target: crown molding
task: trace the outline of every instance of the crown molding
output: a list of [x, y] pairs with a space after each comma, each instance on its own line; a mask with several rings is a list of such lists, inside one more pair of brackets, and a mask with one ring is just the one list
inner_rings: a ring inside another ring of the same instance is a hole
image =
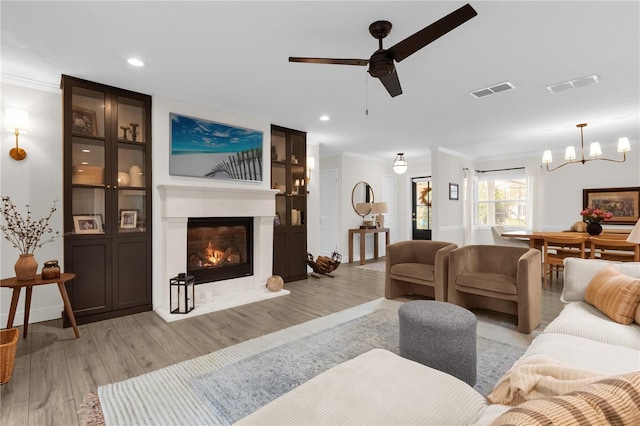
[[10, 75], [2, 73], [0, 76], [0, 82], [4, 84], [10, 84], [23, 87], [39, 90], [57, 93], [62, 93], [59, 85], [47, 82], [24, 78], [18, 76]]

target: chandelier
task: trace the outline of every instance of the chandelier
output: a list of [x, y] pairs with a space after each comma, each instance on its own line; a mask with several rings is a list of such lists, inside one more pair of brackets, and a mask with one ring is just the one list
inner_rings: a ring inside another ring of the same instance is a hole
[[622, 159], [617, 159], [619, 160], [599, 157], [602, 155], [602, 151], [599, 142], [594, 142], [590, 144], [589, 156], [593, 158], [585, 159], [583, 129], [588, 124], [582, 123], [575, 126], [580, 128], [581, 138], [581, 158], [577, 159], [574, 146], [567, 146], [564, 159], [569, 161], [567, 161], [554, 168], [550, 168], [549, 165], [552, 161], [552, 155], [550, 150], [545, 150], [543, 154], [542, 162], [545, 163], [548, 171], [553, 171], [568, 164], [586, 163], [590, 161], [601, 160], [621, 163], [626, 161], [626, 152], [630, 151], [630, 144], [628, 138], [624, 137], [618, 139], [618, 147], [617, 151], [622, 153]]
[[395, 173], [399, 174], [403, 174], [407, 171], [408, 165], [404, 157], [404, 153], [397, 153], [392, 167]]

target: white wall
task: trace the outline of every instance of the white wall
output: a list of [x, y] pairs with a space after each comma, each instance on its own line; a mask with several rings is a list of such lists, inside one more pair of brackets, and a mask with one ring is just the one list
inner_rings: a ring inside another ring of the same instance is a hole
[[[447, 241], [462, 245], [464, 233], [463, 226], [463, 203], [462, 196], [464, 173], [463, 169], [470, 166], [471, 161], [449, 150], [440, 148], [432, 152], [433, 188], [433, 223], [432, 240]], [[449, 200], [449, 183], [458, 184], [459, 200]]]
[[[39, 90], [2, 83], [0, 87], [0, 116], [2, 124], [0, 159], [0, 195], [9, 196], [22, 214], [26, 212], [26, 203], [31, 206], [32, 216], [36, 220], [48, 215], [54, 199], [58, 210], [53, 214], [50, 224], [53, 229], [62, 231], [63, 227], [62, 126], [62, 106], [61, 91], [53, 86], [47, 90]], [[60, 317], [63, 306], [57, 285], [34, 287], [30, 313], [30, 322], [37, 322]], [[4, 130], [4, 115], [6, 107], [25, 109], [29, 114], [29, 133], [19, 135], [19, 146], [27, 151], [27, 157], [21, 161], [16, 161], [9, 157], [9, 150], [15, 146], [15, 135]], [[3, 238], [0, 242], [0, 278], [7, 278], [15, 275], [13, 267], [20, 252]], [[46, 260], [56, 259], [63, 263], [63, 238], [57, 238], [54, 242], [46, 244], [34, 252], [39, 265], [38, 273]], [[5, 327], [11, 299], [11, 289], [2, 288], [0, 292], [0, 323]], [[14, 324], [22, 324], [25, 292], [22, 291]]]
[[[321, 170], [338, 169], [339, 190], [337, 195], [339, 216], [338, 221], [338, 252], [343, 255], [342, 262], [348, 262], [348, 254], [349, 240], [348, 229], [358, 228], [362, 223], [362, 218], [354, 211], [351, 199], [353, 187], [360, 181], [366, 181], [374, 191], [374, 201], [387, 201], [382, 198], [382, 180], [383, 176], [394, 178], [396, 174], [392, 173], [390, 163], [384, 162], [367, 157], [354, 154], [344, 154], [324, 157], [319, 161]], [[373, 236], [367, 236], [365, 258], [369, 259], [373, 257]], [[383, 256], [385, 252], [385, 235], [379, 234], [379, 255]], [[359, 237], [355, 236], [354, 241], [354, 260], [359, 259]], [[397, 230], [392, 228], [391, 233], [392, 242], [397, 240]], [[365, 220], [370, 220], [372, 216], [368, 215]], [[396, 212], [396, 218], [400, 216]]]
[[320, 175], [319, 145], [307, 143], [307, 157], [315, 157], [315, 169], [310, 174], [310, 180], [307, 187], [308, 194], [307, 201], [307, 251], [317, 256], [321, 249], [320, 238], [320, 189], [319, 185]]

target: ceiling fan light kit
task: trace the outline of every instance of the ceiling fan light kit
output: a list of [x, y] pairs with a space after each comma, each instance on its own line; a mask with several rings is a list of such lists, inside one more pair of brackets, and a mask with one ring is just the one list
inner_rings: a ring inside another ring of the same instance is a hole
[[403, 40], [388, 49], [384, 49], [382, 41], [391, 31], [392, 25], [389, 21], [384, 20], [373, 22], [369, 27], [370, 34], [378, 40], [378, 49], [371, 56], [369, 60], [362, 59], [312, 58], [306, 57], [289, 57], [289, 62], [332, 64], [362, 66], [369, 66], [368, 72], [371, 76], [379, 79], [385, 88], [392, 97], [402, 94], [402, 90], [394, 62], [400, 62], [416, 52], [474, 17], [478, 13], [468, 4], [467, 4], [458, 9]]
[[581, 138], [581, 158], [577, 159], [576, 151], [574, 146], [568, 146], [565, 151], [565, 158], [566, 162], [561, 164], [554, 168], [550, 168], [549, 164], [553, 162], [551, 150], [545, 150], [543, 153], [542, 162], [546, 165], [547, 171], [554, 171], [568, 164], [585, 164], [586, 162], [600, 160], [621, 163], [626, 161], [626, 152], [630, 151], [630, 144], [628, 138], [624, 137], [618, 139], [618, 146], [617, 151], [622, 153], [622, 159], [612, 159], [599, 157], [603, 154], [599, 142], [594, 142], [590, 144], [590, 149], [589, 156], [593, 158], [585, 158], [584, 149], [584, 143], [583, 128], [587, 126], [587, 123], [576, 124], [576, 127], [580, 128]]

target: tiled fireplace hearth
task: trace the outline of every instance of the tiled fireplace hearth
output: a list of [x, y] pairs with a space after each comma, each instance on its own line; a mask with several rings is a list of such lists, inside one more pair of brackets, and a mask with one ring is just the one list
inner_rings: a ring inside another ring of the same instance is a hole
[[[275, 207], [275, 190], [244, 188], [217, 188], [170, 185], [158, 185], [161, 198], [162, 242], [164, 264], [159, 267], [154, 264], [154, 273], [162, 276], [154, 278], [154, 310], [167, 322], [289, 294], [287, 290], [272, 293], [266, 289], [265, 284], [272, 272], [273, 234], [273, 222]], [[181, 272], [187, 272], [187, 234], [188, 218], [205, 218], [206, 217], [253, 217], [253, 275], [196, 285], [195, 290], [195, 309], [188, 314], [169, 314], [169, 279]]]

